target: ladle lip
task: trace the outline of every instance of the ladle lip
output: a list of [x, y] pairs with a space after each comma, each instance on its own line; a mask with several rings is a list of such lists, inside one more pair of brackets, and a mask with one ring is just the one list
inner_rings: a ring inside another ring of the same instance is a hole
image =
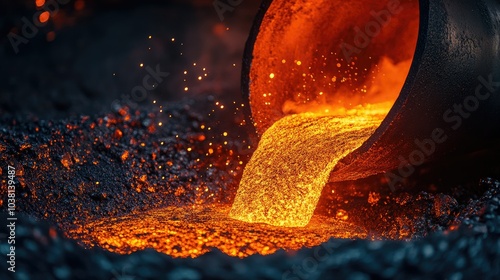
[[[253, 60], [254, 44], [259, 34], [260, 28], [264, 18], [273, 0], [263, 0], [255, 18], [245, 45], [242, 62], [241, 83], [241, 89], [243, 96], [243, 101], [245, 105], [243, 109], [244, 114], [248, 118], [247, 123], [254, 125], [254, 121], [251, 107], [250, 98], [250, 75], [252, 60]], [[253, 131], [259, 136], [261, 136], [255, 126]]]

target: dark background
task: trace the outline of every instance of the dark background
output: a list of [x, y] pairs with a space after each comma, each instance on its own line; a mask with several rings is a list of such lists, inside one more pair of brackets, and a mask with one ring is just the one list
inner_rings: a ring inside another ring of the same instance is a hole
[[[171, 102], [188, 98], [203, 98], [211, 96], [229, 101], [241, 101], [240, 86], [241, 63], [244, 45], [260, 1], [245, 0], [233, 10], [224, 13], [224, 21], [220, 20], [212, 0], [162, 1], [75, 0], [60, 6], [60, 10], [25, 44], [20, 43], [17, 55], [8, 38], [8, 33], [23, 34], [23, 17], [32, 22], [33, 15], [40, 9], [36, 7], [35, 0], [24, 1], [0, 1], [0, 12], [0, 115], [13, 115], [17, 117], [33, 116], [42, 119], [59, 119], [73, 116], [98, 114], [110, 111], [113, 100], [123, 100], [122, 95], [129, 94], [135, 86], [142, 84], [142, 79], [147, 73], [144, 67], [159, 65], [161, 71], [171, 73], [156, 89], [149, 92], [147, 101], [137, 102], [142, 106], [147, 106], [153, 100]], [[209, 75], [201, 81], [196, 79], [205, 73]], [[184, 92], [186, 85], [190, 90]]]

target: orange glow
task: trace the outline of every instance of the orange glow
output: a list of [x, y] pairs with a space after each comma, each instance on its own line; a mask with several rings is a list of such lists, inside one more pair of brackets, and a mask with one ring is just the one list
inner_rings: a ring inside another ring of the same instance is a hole
[[[387, 2], [371, 0], [332, 1], [330, 5], [323, 1], [299, 0], [273, 0], [255, 42], [249, 77], [250, 104], [255, 127], [262, 136], [257, 149], [246, 166], [233, 205], [204, 205], [201, 199], [196, 198], [194, 206], [174, 206], [118, 217], [102, 218], [85, 224], [66, 233], [71, 237], [80, 240], [89, 247], [98, 246], [110, 251], [125, 254], [149, 248], [176, 257], [197, 257], [216, 247], [228, 255], [242, 258], [255, 254], [271, 254], [280, 249], [293, 250], [319, 245], [331, 238], [367, 238], [367, 232], [354, 224], [355, 214], [343, 209], [333, 209], [330, 216], [320, 216], [314, 212], [323, 190], [339, 161], [357, 149], [370, 138], [380, 125], [398, 97], [411, 65], [418, 32], [418, 0], [402, 0], [403, 11], [384, 26], [379, 35], [370, 41], [370, 45], [349, 59], [345, 57], [339, 47], [342, 40], [353, 40], [351, 32], [354, 27], [364, 27], [370, 19], [370, 11], [381, 11]], [[203, 135], [193, 139], [209, 142], [210, 148], [201, 151], [208, 155], [218, 156], [223, 154], [222, 145]], [[137, 192], [155, 192], [154, 188], [148, 185], [148, 175], [136, 177], [140, 184], [132, 186]], [[180, 196], [189, 192], [190, 184], [175, 189], [175, 195]], [[380, 195], [369, 193], [368, 204], [376, 204], [380, 199]], [[224, 35], [223, 24], [213, 26], [213, 33], [220, 36]], [[126, 150], [121, 156], [122, 161], [133, 160], [133, 156]], [[233, 131], [224, 131], [219, 135], [230, 141]], [[159, 170], [174, 166], [174, 161], [167, 161]], [[64, 159], [63, 165], [70, 167], [74, 159]], [[208, 131], [216, 130], [206, 124], [199, 127]], [[201, 152], [196, 148], [186, 148], [186, 152]], [[244, 162], [239, 160], [237, 170], [243, 168]], [[221, 110], [225, 105], [215, 102]], [[202, 186], [195, 191], [204, 192]], [[224, 165], [230, 166], [229, 159]]]
[[225, 26], [221, 23], [216, 23], [212, 29], [212, 31], [216, 36], [221, 37], [224, 35], [227, 30]]
[[[386, 58], [382, 58], [370, 78], [372, 82], [370, 87], [366, 89], [365, 94], [341, 100], [347, 89], [342, 88], [332, 96], [337, 97], [341, 102], [328, 101], [321, 91], [315, 102], [306, 104], [290, 100], [284, 102], [283, 111], [287, 116], [274, 123], [262, 136], [258, 148], [245, 168], [230, 216], [235, 219], [253, 223], [265, 223], [277, 226], [300, 227], [307, 225], [312, 216], [323, 189], [329, 179], [329, 175], [340, 160], [361, 146], [373, 133], [387, 115], [405, 80], [411, 61], [403, 61], [396, 65]], [[374, 103], [353, 106], [367, 101]], [[347, 220], [348, 216], [340, 213], [341, 218]]]
[[48, 21], [50, 17], [50, 13], [46, 11], [44, 12], [42, 12], [39, 16], [39, 21], [42, 23], [44, 23]]
[[54, 31], [49, 31], [51, 32], [48, 32], [46, 36], [47, 40], [48, 41], [50, 42], [54, 40], [56, 35]]
[[[379, 67], [389, 62], [398, 67], [397, 76], [407, 76], [415, 51], [419, 28], [419, 0], [385, 1], [365, 0], [337, 1], [283, 0], [274, 0], [267, 11], [255, 40], [249, 74], [249, 94], [253, 120], [260, 135], [275, 122], [288, 114], [282, 110], [286, 101], [302, 105], [321, 103], [335, 104], [340, 107], [346, 107], [390, 101], [394, 102], [399, 92], [389, 98], [382, 90], [376, 90], [373, 86], [377, 73], [383, 74]], [[398, 12], [382, 25], [373, 15], [387, 10], [389, 2], [398, 2]], [[380, 26], [379, 32], [364, 42], [355, 29], [366, 30], [366, 26]], [[378, 82], [378, 89], [385, 89], [390, 86], [392, 72]], [[351, 45], [356, 50], [346, 54], [343, 43]], [[400, 90], [403, 83], [396, 79]], [[371, 93], [364, 92], [372, 87]], [[319, 98], [318, 92], [325, 93]], [[271, 72], [275, 77], [269, 77]]]
[[369, 76], [370, 86], [360, 90], [360, 94], [354, 95], [350, 95], [350, 90], [348, 86], [340, 86], [338, 90], [332, 93], [326, 94], [322, 91], [317, 94], [314, 99], [307, 102], [298, 101], [293, 99], [285, 100], [282, 106], [282, 111], [285, 115], [308, 112], [312, 112], [320, 114], [324, 114], [341, 116], [346, 115], [351, 115], [359, 113], [372, 115], [377, 114], [386, 115], [387, 113], [398, 96], [406, 77], [411, 64], [411, 60], [402, 61], [396, 64], [386, 57], [382, 57], [378, 64], [374, 65], [373, 73]]
[[79, 11], [79, 10], [83, 10], [85, 7], [85, 2], [82, 0], [79, 0], [75, 1], [74, 5], [75, 9]]
[[121, 158], [122, 159], [120, 160], [125, 161], [128, 159], [129, 155], [129, 154], [128, 150], [126, 150], [122, 153]]
[[[230, 215], [234, 219], [254, 223], [265, 223], [277, 226], [296, 227], [306, 226], [312, 217], [323, 188], [330, 178], [330, 174], [339, 161], [357, 149], [368, 140], [384, 119], [399, 95], [410, 69], [418, 35], [419, 19], [418, 1], [408, 0], [398, 2], [397, 7], [384, 1], [368, 1], [364, 0], [340, 1], [327, 5], [321, 1], [291, 0], [274, 0], [261, 24], [259, 33], [255, 41], [250, 72], [249, 94], [254, 125], [262, 137], [258, 147], [246, 167]], [[379, 25], [376, 35], [359, 35], [356, 30], [368, 30], [367, 34], [375, 34], [365, 27]], [[345, 220], [349, 217], [343, 212], [337, 212], [337, 218]], [[380, 13], [386, 15], [385, 22], [380, 23]], [[351, 51], [346, 51], [345, 44], [351, 45]], [[300, 17], [292, 13], [300, 9]], [[316, 30], [318, 26], [322, 26], [322, 33]], [[291, 65], [285, 61], [295, 61]]]
[[255, 254], [269, 255], [275, 252], [279, 249], [296, 250], [306, 247], [316, 246], [326, 241], [332, 237], [343, 238], [366, 238], [367, 234], [363, 229], [335, 217], [314, 216], [308, 227], [297, 229], [278, 227], [263, 224], [250, 227], [246, 223], [228, 218], [229, 205], [212, 205], [211, 206], [171, 207], [150, 211], [141, 215], [133, 215], [116, 218], [106, 218], [87, 224], [68, 233], [70, 237], [82, 240], [88, 247], [97, 246], [116, 253], [127, 254], [148, 248], [176, 257], [196, 257], [208, 252], [213, 248], [217, 248], [228, 255], [241, 258]]
[[37, 7], [41, 7], [45, 4], [45, 0], [36, 0], [35, 3]]

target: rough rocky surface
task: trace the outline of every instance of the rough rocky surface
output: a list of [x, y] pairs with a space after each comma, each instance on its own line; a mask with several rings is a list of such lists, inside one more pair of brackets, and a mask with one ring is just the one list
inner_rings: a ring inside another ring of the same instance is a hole
[[[333, 239], [321, 246], [292, 253], [279, 252], [268, 256], [253, 256], [243, 259], [232, 258], [216, 250], [195, 259], [176, 259], [152, 250], [147, 250], [128, 255], [117, 255], [99, 249], [85, 250], [73, 241], [65, 239], [62, 234], [54, 226], [38, 220], [24, 216], [20, 217], [17, 240], [17, 246], [24, 249], [18, 251], [17, 256], [18, 265], [15, 279], [330, 279], [334, 278], [357, 279], [497, 279], [500, 274], [500, 183], [494, 182], [480, 200], [471, 202], [468, 211], [481, 206], [481, 213], [469, 216], [457, 230], [436, 233], [411, 242], [396, 241], [344, 240]], [[6, 273], [6, 264], [2, 262], [2, 279], [12, 279]]]
[[[245, 156], [230, 154], [229, 150], [241, 148], [241, 142], [232, 141], [230, 136], [215, 142], [201, 116], [193, 111], [188, 104], [184, 103], [164, 109], [163, 113], [130, 112], [124, 108], [100, 118], [83, 117], [66, 121], [35, 121], [29, 122], [5, 121], [1, 127], [0, 144], [2, 161], [15, 167], [19, 183], [17, 191], [19, 198], [17, 209], [60, 223], [65, 223], [105, 216], [111, 216], [163, 206], [198, 202], [228, 202], [237, 186]], [[1, 194], [6, 194], [6, 188], [2, 188]], [[223, 146], [224, 141], [232, 142]]]
[[[3, 120], [2, 125], [2, 161], [15, 165], [18, 171], [18, 211], [22, 213], [17, 224], [17, 279], [146, 279], [320, 279], [333, 275], [356, 279], [380, 278], [421, 279], [435, 278], [466, 279], [480, 275], [486, 279], [494, 279], [499, 273], [500, 183], [493, 179], [485, 179], [478, 183], [476, 194], [459, 195], [468, 189], [459, 186], [448, 194], [439, 190], [429, 193], [420, 190], [391, 193], [382, 189], [366, 191], [361, 183], [357, 191], [347, 188], [336, 193], [341, 197], [322, 196], [329, 202], [320, 206], [317, 212], [348, 220], [369, 230], [370, 237], [379, 241], [339, 239], [332, 239], [323, 251], [321, 246], [296, 252], [280, 252], [267, 256], [256, 255], [243, 259], [229, 257], [216, 249], [196, 259], [177, 259], [149, 250], [126, 255], [117, 255], [98, 249], [87, 249], [68, 239], [61, 232], [90, 220], [127, 214], [140, 215], [143, 210], [179, 205], [201, 204], [208, 205], [217, 201], [232, 202], [239, 178], [225, 168], [227, 162], [236, 162], [246, 154], [230, 153], [225, 144], [220, 145], [219, 156], [206, 156], [203, 137], [222, 141], [224, 136], [210, 136], [199, 129], [204, 120], [195, 113], [196, 104], [180, 103], [165, 111], [168, 120], [155, 119], [155, 114], [138, 113], [130, 114], [123, 108], [104, 117], [85, 117], [53, 122]], [[161, 133], [150, 126], [158, 121], [164, 121]], [[160, 169], [159, 165], [167, 164], [170, 159], [176, 168]], [[206, 186], [209, 191], [197, 192], [196, 186]], [[386, 239], [406, 239], [411, 241], [382, 241]], [[343, 197], [341, 212], [336, 202]], [[2, 243], [2, 252], [7, 252], [7, 243]], [[2, 187], [2, 197], [6, 197], [6, 188]], [[1, 274], [7, 272], [4, 261]], [[3, 236], [9, 233], [2, 227]], [[130, 151], [127, 157], [123, 156], [125, 151]], [[155, 161], [150, 157], [157, 153]], [[1, 204], [4, 212], [7, 205]]]

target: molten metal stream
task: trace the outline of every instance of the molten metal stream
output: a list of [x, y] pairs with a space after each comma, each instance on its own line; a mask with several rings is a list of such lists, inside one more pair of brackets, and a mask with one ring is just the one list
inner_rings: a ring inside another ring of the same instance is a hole
[[[109, 217], [81, 225], [67, 234], [91, 247], [96, 245], [107, 250], [124, 254], [149, 248], [177, 257], [196, 257], [216, 248], [229, 255], [241, 258], [255, 254], [271, 254], [280, 249], [292, 250], [319, 245], [332, 237], [341, 238], [367, 238], [367, 230], [349, 221], [348, 215], [340, 212], [334, 217], [313, 215], [318, 200], [331, 171], [340, 159], [358, 147], [373, 133], [389, 110], [403, 83], [410, 61], [394, 63], [387, 59], [381, 59], [370, 78], [370, 84], [362, 99], [343, 99], [341, 106], [318, 102], [306, 104], [289, 101], [281, 108], [289, 115], [276, 122], [264, 133], [258, 148], [244, 171], [243, 177], [233, 205], [208, 204], [179, 207], [175, 206], [152, 210], [138, 215], [134, 213], [121, 217]], [[252, 225], [246, 222], [261, 223]]]
[[405, 80], [411, 60], [395, 64], [384, 57], [378, 64], [379, 72], [373, 74], [371, 78], [373, 82], [364, 97], [367, 104], [360, 102], [359, 98], [353, 97], [349, 100], [343, 100], [342, 104], [365, 104], [355, 106], [351, 105], [348, 109], [331, 104], [295, 104], [286, 101], [283, 110], [298, 112], [310, 110], [314, 112], [289, 115], [276, 122], [263, 134], [258, 148], [245, 168], [233, 206], [229, 217], [251, 223], [265, 223], [276, 226], [295, 227], [302, 227], [307, 225], [312, 217], [323, 188], [327, 182], [331, 173], [338, 161], [361, 146], [375, 131], [389, 111]]
[[255, 223], [267, 223], [275, 226], [302, 227], [308, 224], [313, 214], [324, 186], [328, 182], [329, 175], [339, 160], [359, 147], [375, 130], [383, 119], [385, 115], [357, 115], [341, 117], [324, 116], [312, 113], [303, 113], [286, 117], [275, 123], [264, 134], [257, 150], [245, 169], [239, 190], [230, 213], [230, 217], [243, 221]]

